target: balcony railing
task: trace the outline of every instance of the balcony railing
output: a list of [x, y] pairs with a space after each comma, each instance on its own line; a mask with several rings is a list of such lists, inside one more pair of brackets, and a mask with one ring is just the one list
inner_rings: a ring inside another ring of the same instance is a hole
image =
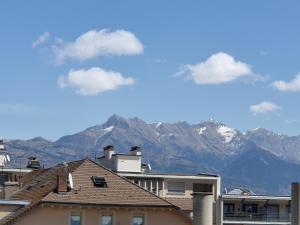
[[290, 214], [280, 214], [262, 213], [247, 213], [242, 212], [238, 213], [224, 213], [224, 221], [249, 221], [268, 222], [289, 222], [291, 221], [290, 216]]

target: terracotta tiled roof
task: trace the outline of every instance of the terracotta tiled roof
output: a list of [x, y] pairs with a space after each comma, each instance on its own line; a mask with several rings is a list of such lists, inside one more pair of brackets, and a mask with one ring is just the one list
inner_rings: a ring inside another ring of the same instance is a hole
[[[12, 224], [18, 218], [40, 203], [71, 204], [88, 204], [108, 206], [159, 207], [178, 208], [166, 200], [162, 199], [138, 186], [135, 184], [98, 164], [88, 159], [84, 160], [67, 163], [69, 171], [72, 175], [74, 185], [73, 189], [65, 194], [58, 194], [56, 190], [57, 188], [57, 176], [64, 167], [65, 169], [65, 165], [58, 165], [49, 169], [46, 169], [41, 172], [34, 172], [36, 174], [31, 181], [27, 181], [18, 192], [13, 195], [10, 199], [19, 200], [27, 200], [31, 202], [29, 205], [17, 210], [1, 220], [0, 221], [0, 225], [4, 225]], [[95, 187], [91, 177], [94, 176], [103, 176], [107, 182], [107, 188]]]
[[[90, 160], [85, 160], [79, 168], [72, 173], [74, 184], [73, 190], [64, 195], [52, 192], [42, 199], [43, 202], [68, 203], [93, 204], [108, 205], [145, 206], [172, 207], [175, 207], [164, 199], [160, 198], [153, 194], [134, 184], [128, 180], [122, 177], [98, 164]], [[107, 183], [108, 187], [106, 188], [95, 187], [91, 177], [93, 176], [99, 176], [104, 177]]]
[[192, 198], [163, 198], [165, 199], [169, 202], [175, 205], [181, 209], [181, 210], [188, 211], [192, 211], [193, 209], [193, 205]]
[[[32, 171], [28, 176], [32, 176], [32, 180], [25, 183], [18, 192], [11, 196], [10, 199], [15, 200], [26, 200], [30, 202], [30, 204], [18, 209], [12, 213], [0, 220], [0, 225], [7, 225], [12, 224], [19, 217], [30, 210], [34, 207], [40, 202], [42, 198], [51, 192], [57, 187], [56, 183], [57, 175], [59, 171], [64, 165], [58, 165], [49, 169], [45, 169], [40, 173], [36, 173], [36, 171]], [[76, 161], [68, 163], [68, 168], [71, 173], [77, 168], [85, 161], [82, 160], [80, 161]], [[36, 174], [36, 176], [32, 175]]]

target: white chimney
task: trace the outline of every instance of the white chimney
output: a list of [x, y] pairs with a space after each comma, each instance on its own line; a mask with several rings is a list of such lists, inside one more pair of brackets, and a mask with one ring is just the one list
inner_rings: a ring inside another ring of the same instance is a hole
[[112, 159], [112, 155], [115, 154], [114, 147], [115, 146], [109, 145], [108, 145], [103, 148], [105, 159], [110, 160]]

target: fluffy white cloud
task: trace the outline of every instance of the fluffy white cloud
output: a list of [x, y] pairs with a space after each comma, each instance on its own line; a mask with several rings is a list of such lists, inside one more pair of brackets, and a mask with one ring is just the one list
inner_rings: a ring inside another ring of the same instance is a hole
[[130, 77], [126, 78], [120, 73], [112, 71], [108, 71], [98, 67], [94, 67], [87, 70], [82, 69], [80, 70], [70, 70], [66, 77], [62, 76], [59, 77], [58, 82], [59, 87], [62, 88], [69, 86], [76, 88], [76, 93], [83, 96], [91, 96], [100, 94], [102, 92], [113, 90], [125, 85], [133, 85], [136, 81]]
[[40, 35], [37, 39], [38, 40], [35, 40], [32, 44], [32, 48], [36, 48], [38, 46], [42, 44], [48, 40], [50, 36], [50, 33], [48, 32], [44, 32], [44, 33]]
[[255, 114], [271, 112], [273, 112], [281, 109], [281, 107], [271, 102], [264, 101], [260, 103], [255, 105], [251, 105], [250, 108], [251, 112]]
[[105, 29], [99, 30], [101, 31], [93, 30], [89, 31], [85, 33], [78, 37], [75, 41], [66, 43], [62, 41], [57, 43], [53, 45], [53, 50], [56, 57], [57, 61], [61, 63], [67, 59], [85, 60], [100, 56], [117, 55], [132, 55], [139, 54], [143, 52], [143, 45], [135, 35], [129, 31], [123, 30], [109, 31]]
[[215, 84], [226, 83], [237, 79], [241, 77], [252, 75], [253, 73], [251, 69], [251, 66], [245, 63], [235, 60], [231, 55], [224, 53], [220, 52], [209, 57], [206, 61], [198, 63], [194, 65], [187, 64], [182, 67], [176, 75], [184, 75], [188, 78], [194, 80], [194, 82], [201, 85], [206, 84]]
[[281, 91], [291, 91], [295, 92], [300, 91], [300, 73], [298, 73], [292, 81], [286, 82], [282, 80], [274, 81], [272, 84], [273, 87]]

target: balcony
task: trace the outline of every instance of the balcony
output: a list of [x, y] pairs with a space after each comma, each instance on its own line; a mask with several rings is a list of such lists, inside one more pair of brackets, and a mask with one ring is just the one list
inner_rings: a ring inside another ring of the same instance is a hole
[[267, 222], [288, 223], [286, 224], [290, 223], [291, 219], [290, 218], [290, 214], [284, 214], [256, 213], [248, 213], [241, 212], [237, 213], [224, 213], [223, 221], [240, 222], [264, 222], [269, 223]]

